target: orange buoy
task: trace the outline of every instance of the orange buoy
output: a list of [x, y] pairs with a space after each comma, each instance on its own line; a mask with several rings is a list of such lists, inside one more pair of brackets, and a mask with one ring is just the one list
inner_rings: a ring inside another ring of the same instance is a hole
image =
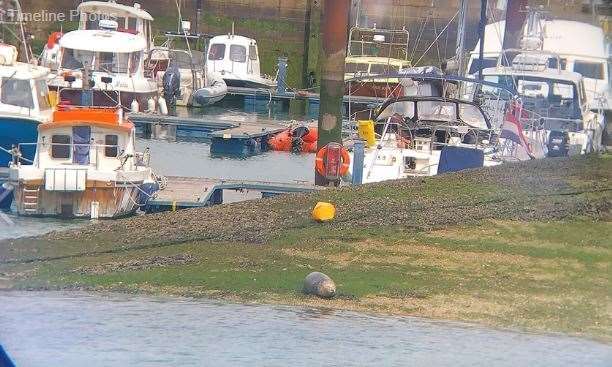
[[308, 129], [308, 133], [302, 137], [303, 141], [307, 143], [316, 143], [318, 139], [318, 128], [316, 127], [309, 127]]
[[271, 137], [268, 141], [271, 150], [276, 151], [291, 151], [292, 143], [292, 137], [289, 128]]

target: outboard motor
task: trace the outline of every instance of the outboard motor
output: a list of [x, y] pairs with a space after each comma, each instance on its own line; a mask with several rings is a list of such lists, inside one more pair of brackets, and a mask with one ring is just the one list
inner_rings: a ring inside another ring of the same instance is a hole
[[175, 107], [177, 99], [181, 97], [180, 88], [180, 71], [176, 63], [172, 62], [169, 66], [164, 74], [162, 82], [163, 82], [163, 96], [169, 106]]
[[547, 146], [548, 150], [548, 157], [564, 157], [569, 155], [569, 134], [565, 131], [554, 131], [553, 129], [550, 133]]

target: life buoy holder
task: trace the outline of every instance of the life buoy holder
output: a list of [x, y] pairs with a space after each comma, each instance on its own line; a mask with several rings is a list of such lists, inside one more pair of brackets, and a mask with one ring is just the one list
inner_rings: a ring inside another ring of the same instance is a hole
[[[322, 176], [328, 177], [326, 164], [325, 160], [329, 146], [325, 146], [318, 151], [316, 155], [315, 163], [317, 172]], [[341, 155], [342, 163], [340, 166], [338, 173], [340, 177], [346, 175], [348, 172], [350, 164], [350, 157], [348, 151], [342, 146], [340, 151]]]

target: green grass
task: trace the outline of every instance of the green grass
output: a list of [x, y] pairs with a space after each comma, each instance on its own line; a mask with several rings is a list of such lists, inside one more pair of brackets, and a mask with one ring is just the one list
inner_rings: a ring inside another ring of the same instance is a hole
[[[76, 231], [0, 243], [0, 286], [16, 289], [86, 289], [223, 298], [244, 301], [310, 305], [468, 321], [533, 330], [558, 331], [612, 340], [611, 290], [612, 270], [612, 224], [610, 215], [612, 159], [592, 156], [563, 160], [540, 161], [428, 178], [330, 190], [308, 195], [286, 196], [267, 200], [105, 222]], [[336, 281], [340, 297], [331, 301], [322, 301], [301, 295], [302, 280], [310, 271], [324, 271]], [[309, 216], [310, 209], [319, 199], [334, 202], [339, 210], [335, 222], [324, 224], [314, 223]], [[173, 262], [178, 254], [190, 260], [184, 263]]]

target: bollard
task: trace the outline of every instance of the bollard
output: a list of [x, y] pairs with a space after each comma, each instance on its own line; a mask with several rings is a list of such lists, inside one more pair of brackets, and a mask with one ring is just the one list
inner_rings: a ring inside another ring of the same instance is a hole
[[364, 157], [365, 155], [365, 142], [362, 140], [355, 140], [353, 148], [353, 156], [352, 185], [358, 185], [362, 184], [363, 180]]

